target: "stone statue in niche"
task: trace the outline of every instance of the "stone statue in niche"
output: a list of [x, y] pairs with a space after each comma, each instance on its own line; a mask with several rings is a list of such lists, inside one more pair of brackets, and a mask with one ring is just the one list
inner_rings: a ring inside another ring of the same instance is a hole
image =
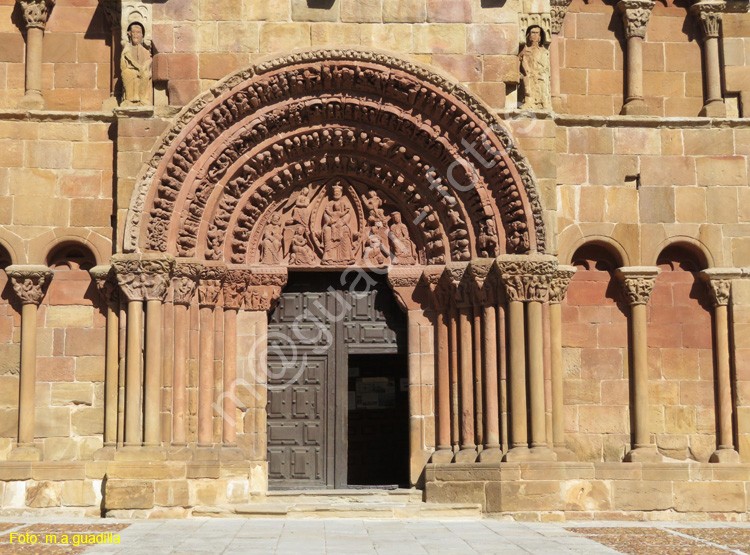
[[550, 90], [550, 62], [549, 53], [544, 44], [543, 30], [535, 24], [527, 30], [527, 35], [526, 45], [519, 55], [523, 87], [523, 108], [533, 110], [547, 110], [551, 109]]
[[397, 264], [412, 264], [416, 263], [416, 251], [414, 246], [410, 239], [407, 226], [403, 223], [401, 213], [395, 211], [391, 216], [393, 222], [390, 227], [390, 235], [391, 251], [395, 258], [393, 262]]
[[123, 49], [121, 60], [121, 74], [123, 86], [123, 97], [122, 106], [127, 107], [142, 106], [151, 104], [152, 62], [151, 52], [144, 45], [144, 27], [138, 22], [133, 22], [128, 28], [127, 36], [128, 40]]
[[305, 235], [305, 231], [301, 227], [297, 227], [291, 240], [290, 255], [290, 265], [301, 265], [308, 266], [316, 264], [316, 256]]
[[261, 244], [261, 263], [271, 265], [277, 265], [281, 263], [283, 258], [282, 245], [282, 229], [280, 223], [280, 214], [274, 214], [271, 219], [270, 223], [266, 226]]
[[354, 240], [351, 226], [353, 214], [343, 198], [343, 187], [338, 181], [331, 189], [332, 197], [324, 211], [322, 222], [322, 232], [323, 254], [322, 261], [323, 265], [344, 264], [354, 264]]

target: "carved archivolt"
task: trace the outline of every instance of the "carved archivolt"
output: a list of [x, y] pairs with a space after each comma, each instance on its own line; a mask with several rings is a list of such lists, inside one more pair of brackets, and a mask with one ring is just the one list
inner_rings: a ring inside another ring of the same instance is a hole
[[490, 113], [467, 92], [423, 68], [382, 54], [331, 50], [297, 54], [232, 75], [184, 110], [175, 125], [163, 136], [137, 186], [130, 209], [124, 245], [126, 251], [154, 251], [237, 264], [261, 264], [291, 266], [338, 266], [352, 264], [441, 264], [475, 258], [544, 250], [544, 229], [533, 174], [507, 134]]

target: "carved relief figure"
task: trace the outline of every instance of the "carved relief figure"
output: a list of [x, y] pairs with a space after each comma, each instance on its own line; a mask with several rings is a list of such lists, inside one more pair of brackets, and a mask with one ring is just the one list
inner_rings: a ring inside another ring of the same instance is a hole
[[121, 72], [124, 91], [122, 106], [143, 106], [151, 103], [151, 97], [152, 59], [150, 51], [143, 45], [144, 37], [144, 28], [140, 23], [136, 22], [130, 25], [128, 29], [128, 43], [124, 46], [121, 58]]
[[343, 187], [339, 182], [332, 186], [332, 199], [325, 208], [322, 221], [323, 227], [322, 235], [323, 239], [323, 264], [350, 264], [354, 262], [353, 234], [350, 226], [352, 217], [351, 210], [343, 199]]
[[416, 251], [414, 246], [410, 239], [407, 226], [403, 223], [401, 213], [395, 211], [391, 216], [393, 222], [390, 227], [390, 233], [391, 251], [395, 257], [394, 262], [398, 264], [412, 264], [416, 262]]
[[316, 262], [316, 256], [307, 239], [304, 230], [299, 226], [295, 231], [295, 232], [291, 242], [291, 249], [290, 264], [295, 265], [314, 265]]
[[282, 248], [282, 229], [280, 223], [280, 214], [274, 214], [271, 219], [270, 223], [266, 226], [261, 244], [261, 264], [277, 265], [281, 263], [283, 257]]
[[550, 109], [550, 65], [549, 52], [543, 45], [543, 32], [539, 26], [531, 26], [527, 32], [527, 41], [526, 46], [519, 55], [524, 93], [523, 109], [544, 110]]

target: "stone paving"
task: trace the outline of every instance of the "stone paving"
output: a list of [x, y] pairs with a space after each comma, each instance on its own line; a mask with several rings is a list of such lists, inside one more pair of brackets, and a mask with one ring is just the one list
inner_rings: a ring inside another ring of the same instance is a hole
[[[327, 554], [377, 555], [400, 554], [467, 554], [601, 555], [621, 553], [631, 555], [710, 555], [750, 553], [750, 525], [741, 523], [596, 523], [574, 524], [505, 522], [489, 519], [455, 520], [282, 519], [215, 519], [112, 521], [73, 519], [45, 519], [19, 518], [0, 521], [0, 555], [180, 555]], [[44, 534], [66, 534], [72, 544], [74, 535], [119, 534], [120, 543], [94, 545], [49, 545], [44, 543]], [[40, 541], [35, 545], [10, 543], [10, 533], [39, 534]]]

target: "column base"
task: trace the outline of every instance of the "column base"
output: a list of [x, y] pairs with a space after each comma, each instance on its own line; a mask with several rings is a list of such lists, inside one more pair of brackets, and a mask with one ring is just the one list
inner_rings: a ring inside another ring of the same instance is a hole
[[22, 110], [43, 110], [47, 107], [44, 99], [41, 93], [35, 91], [33, 92], [30, 91], [25, 94], [18, 103], [18, 108]]
[[194, 454], [194, 460], [219, 460], [219, 450], [213, 445], [201, 445], [199, 444], [196, 448]]
[[453, 460], [454, 454], [450, 447], [441, 447], [436, 451], [434, 452], [429, 462], [436, 463], [449, 463]]
[[532, 447], [530, 450], [532, 458], [531, 460], [538, 461], [546, 461], [555, 462], [557, 459], [557, 455], [552, 449], [547, 446], [541, 446], [537, 447]]
[[502, 461], [504, 455], [502, 451], [499, 446], [488, 446], [480, 453], [478, 458], [479, 462], [498, 462]]
[[555, 452], [548, 447], [535, 447], [530, 449], [524, 446], [525, 447], [515, 447], [511, 449], [505, 454], [504, 461], [507, 462], [517, 462], [536, 461], [553, 462], [557, 460]]
[[167, 451], [159, 447], [133, 446], [124, 446], [116, 451], [114, 455], [114, 461], [165, 461], [167, 458]]
[[455, 454], [454, 462], [461, 463], [467, 463], [476, 462], [478, 454], [476, 448], [477, 447], [465, 447]]
[[235, 445], [224, 445], [220, 448], [219, 453], [219, 459], [223, 461], [235, 461], [244, 460], [245, 456], [242, 450], [238, 448], [235, 443]]
[[624, 461], [627, 462], [663, 462], [663, 457], [657, 450], [655, 446], [649, 446], [647, 447], [638, 447], [632, 450], [625, 456]]
[[30, 444], [20, 445], [15, 448], [8, 454], [8, 459], [10, 461], [33, 462], [42, 460], [42, 453], [40, 449], [34, 445]]
[[194, 458], [194, 454], [193, 450], [188, 447], [184, 444], [174, 444], [168, 448], [168, 456], [169, 460], [191, 460]]
[[640, 116], [649, 115], [649, 109], [647, 105], [642, 98], [631, 98], [633, 99], [628, 99], [621, 109], [620, 115], [629, 115]]
[[699, 115], [703, 117], [726, 118], [726, 106], [724, 100], [711, 100], [706, 103], [701, 110]]
[[739, 453], [735, 450], [731, 448], [719, 448], [712, 454], [709, 460], [710, 463], [737, 463], [741, 462]]
[[107, 445], [94, 452], [93, 459], [99, 461], [110, 461], [114, 460], [116, 451], [117, 451], [116, 446], [112, 445]]
[[576, 455], [572, 451], [566, 447], [562, 446], [556, 446], [552, 448], [557, 457], [556, 461], [563, 462], [567, 462], [574, 461], [574, 462], [578, 460]]

